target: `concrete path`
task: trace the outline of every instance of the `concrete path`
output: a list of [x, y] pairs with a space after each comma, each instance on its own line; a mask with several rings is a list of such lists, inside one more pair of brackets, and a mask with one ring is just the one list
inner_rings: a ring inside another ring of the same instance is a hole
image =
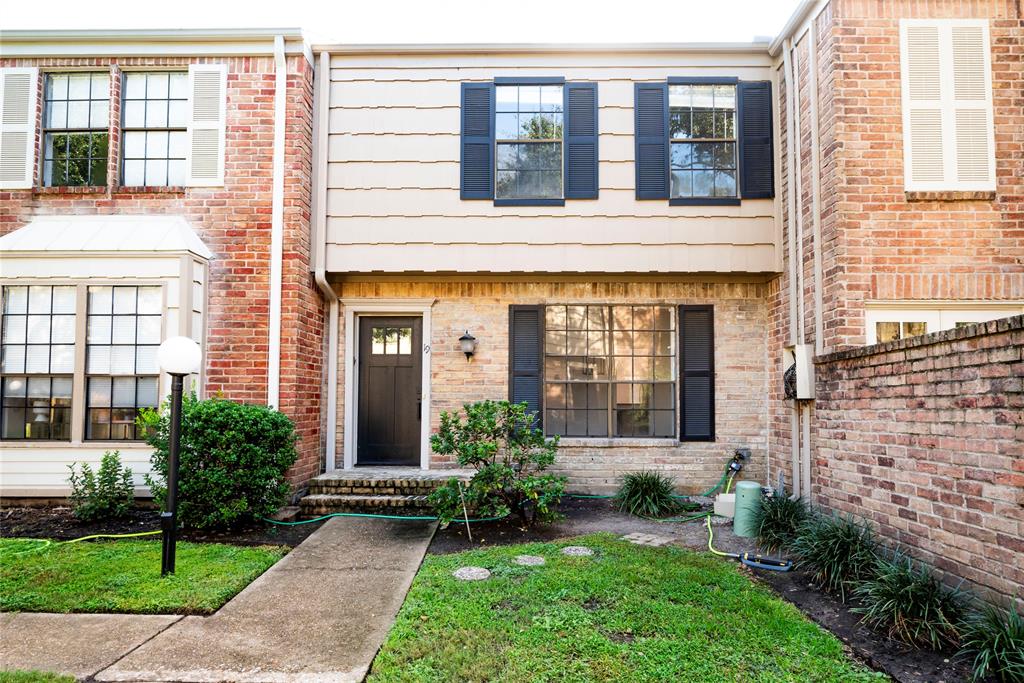
[[210, 617], [120, 615], [0, 614], [0, 669], [34, 669], [71, 674], [81, 678], [92, 676], [98, 681], [155, 681], [336, 682], [361, 681], [394, 621], [434, 533], [437, 522], [333, 518]]
[[181, 616], [100, 614], [2, 613], [0, 617], [0, 670], [41, 670], [59, 672], [81, 678], [92, 676], [180, 620]]
[[362, 680], [390, 628], [417, 571], [437, 523], [350, 518], [330, 519], [325, 525], [211, 617], [185, 617], [96, 676], [97, 681], [267, 681], [341, 682]]

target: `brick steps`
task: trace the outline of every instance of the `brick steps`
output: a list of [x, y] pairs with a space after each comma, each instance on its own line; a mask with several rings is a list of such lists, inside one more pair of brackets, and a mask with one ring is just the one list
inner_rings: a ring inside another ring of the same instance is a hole
[[308, 518], [339, 512], [349, 512], [417, 515], [431, 513], [427, 495], [361, 495], [347, 494], [343, 495], [315, 494], [303, 497], [300, 502], [301, 516]]
[[453, 476], [466, 480], [470, 473], [460, 470], [439, 470], [427, 471], [411, 468], [367, 468], [332, 472], [319, 476], [309, 482], [307, 495], [299, 501], [299, 516], [307, 519], [337, 512], [349, 512], [418, 515], [432, 514], [428, 501], [429, 494]]

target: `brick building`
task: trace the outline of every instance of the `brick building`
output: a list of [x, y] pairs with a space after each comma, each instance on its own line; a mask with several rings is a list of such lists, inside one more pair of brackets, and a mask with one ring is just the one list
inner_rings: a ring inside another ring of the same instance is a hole
[[[90, 332], [93, 319], [131, 315], [136, 334], [146, 324], [140, 302], [161, 287], [163, 329], [192, 335], [205, 345], [199, 391], [278, 406], [299, 424], [302, 456], [292, 475], [296, 484], [370, 465], [433, 471], [453, 465], [428, 447], [439, 413], [484, 398], [526, 400], [562, 444], [558, 464], [576, 491], [608, 493], [627, 470], [663, 469], [688, 493], [713, 485], [736, 449], [750, 453], [744, 475], [833, 509], [867, 516], [886, 536], [944, 570], [1002, 596], [1021, 596], [1024, 545], [1021, 323], [1024, 301], [1024, 20], [1012, 0], [914, 2], [804, 1], [776, 40], [741, 44], [306, 46], [297, 33], [5, 34], [0, 216], [5, 315], [4, 376], [49, 390], [35, 414], [30, 394], [5, 396], [0, 463], [3, 495], [62, 495], [64, 464], [117, 446], [142, 468], [148, 455], [122, 425], [137, 405], [107, 405], [132, 382], [135, 402], [155, 395], [152, 375], [89, 365], [119, 344]], [[183, 126], [148, 124], [150, 100], [185, 113]], [[33, 315], [47, 315], [50, 337], [18, 341]], [[33, 343], [68, 367], [28, 370]], [[115, 311], [118, 286], [137, 297], [131, 314]], [[47, 431], [39, 440], [28, 416], [45, 414]], [[168, 143], [175, 132], [189, 149], [175, 157]], [[7, 93], [27, 78], [26, 102]], [[221, 99], [200, 90], [221, 83]], [[98, 439], [119, 429], [125, 441]]]
[[295, 480], [305, 480], [319, 471], [323, 320], [321, 297], [308, 271], [313, 65], [298, 31], [264, 31], [60, 32], [6, 32], [2, 40], [3, 162], [0, 166], [0, 277], [4, 285], [3, 440], [0, 444], [0, 477], [4, 496], [62, 496], [66, 491], [67, 463], [97, 460], [105, 450], [118, 449], [141, 481], [150, 454], [132, 428], [136, 408], [155, 404], [170, 386], [155, 367], [155, 343], [179, 333], [201, 342], [206, 363], [192, 385], [199, 393], [278, 406], [296, 421], [301, 440]]

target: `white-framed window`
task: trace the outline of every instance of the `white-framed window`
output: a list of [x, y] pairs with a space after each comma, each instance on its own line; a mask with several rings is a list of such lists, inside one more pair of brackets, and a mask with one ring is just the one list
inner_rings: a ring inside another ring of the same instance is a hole
[[990, 191], [995, 189], [995, 166], [990, 45], [988, 21], [983, 19], [902, 19], [900, 25], [901, 70], [905, 191]]
[[930, 307], [871, 305], [865, 310], [866, 344], [881, 343], [959, 327], [969, 324], [989, 321], [1024, 313], [1024, 303], [1019, 304], [1013, 303], [997, 306], [987, 305], [983, 302], [976, 305], [953, 305]]
[[187, 132], [189, 112], [189, 74], [185, 72], [125, 72], [124, 78], [122, 109], [122, 184], [128, 186], [180, 186], [186, 184]]
[[496, 85], [495, 90], [495, 199], [563, 199], [563, 84], [526, 84], [521, 85]]

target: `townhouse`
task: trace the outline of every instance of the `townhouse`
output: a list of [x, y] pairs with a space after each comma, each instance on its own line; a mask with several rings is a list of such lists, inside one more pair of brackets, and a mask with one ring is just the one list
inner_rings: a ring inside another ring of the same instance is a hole
[[526, 401], [562, 445], [557, 466], [578, 491], [609, 492], [627, 470], [663, 469], [688, 493], [707, 489], [736, 450], [748, 454], [746, 475], [837, 510], [866, 515], [887, 535], [938, 566], [1002, 596], [1022, 591], [1021, 314], [1024, 310], [1024, 31], [1019, 3], [1008, 0], [946, 0], [931, 2], [804, 1], [775, 40], [737, 44], [539, 45], [312, 45], [291, 32], [4, 33], [0, 189], [0, 250], [4, 293], [0, 491], [5, 496], [63, 496], [65, 465], [118, 447], [141, 472], [148, 456], [130, 425], [136, 409], [156, 402], [166, 387], [152, 364], [151, 347], [169, 333], [192, 334], [205, 348], [197, 392], [276, 405], [297, 421], [302, 456], [292, 476], [296, 484], [374, 466], [400, 473], [452, 467], [428, 447], [440, 412], [487, 398]]

